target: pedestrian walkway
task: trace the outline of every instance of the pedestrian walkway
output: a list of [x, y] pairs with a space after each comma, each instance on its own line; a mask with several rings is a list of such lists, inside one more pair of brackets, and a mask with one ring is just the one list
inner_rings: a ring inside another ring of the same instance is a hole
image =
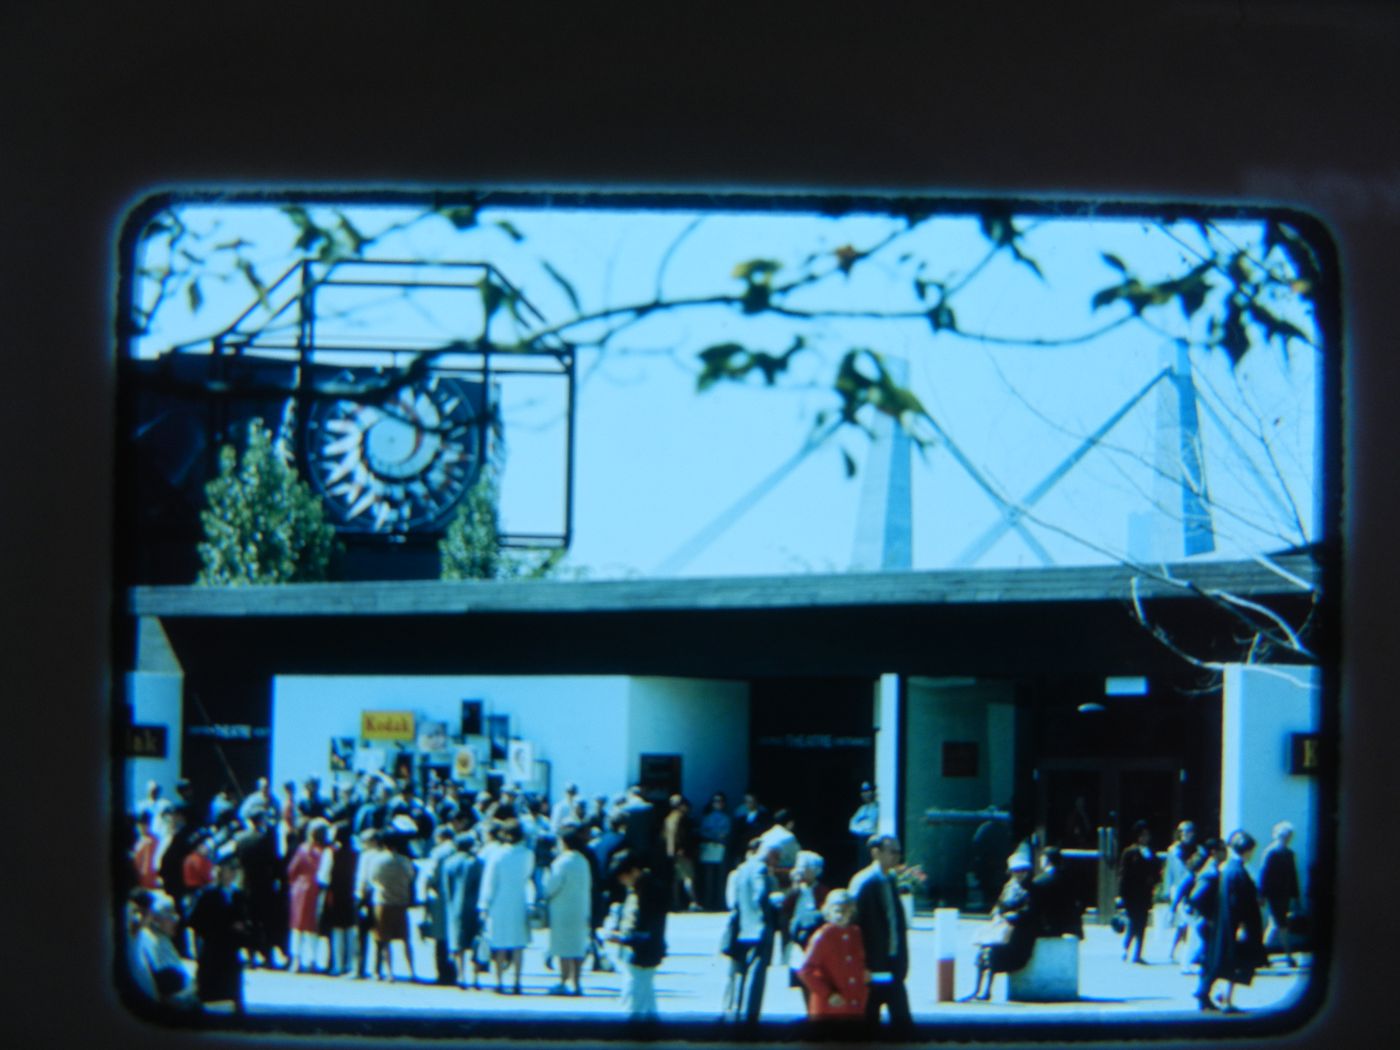
[[[497, 994], [491, 975], [480, 992], [433, 985], [432, 943], [414, 943], [418, 982], [408, 982], [404, 971], [394, 983], [252, 969], [246, 973], [246, 996], [249, 1013], [385, 1018], [520, 1017], [618, 1021], [619, 975], [584, 970], [582, 998], [548, 995], [558, 976], [543, 964], [547, 932], [536, 931], [531, 949], [526, 952], [522, 996]], [[911, 965], [907, 985], [915, 1021], [930, 1024], [1014, 1023], [1029, 1020], [1090, 1022], [1196, 1018], [1200, 1016], [1194, 994], [1197, 978], [1183, 974], [1181, 964], [1168, 964], [1166, 934], [1149, 929], [1145, 966], [1121, 961], [1119, 939], [1106, 927], [1089, 925], [1080, 953], [1080, 1000], [1066, 1003], [1007, 1003], [1005, 976], [997, 977], [991, 1002], [937, 1002], [933, 917], [920, 914], [910, 930]], [[668, 956], [655, 977], [661, 1019], [688, 1022], [718, 1021], [729, 961], [715, 951], [726, 919], [723, 914], [673, 914], [668, 921]], [[1301, 969], [1270, 968], [1259, 972], [1251, 986], [1236, 989], [1235, 1002], [1248, 1016], [1289, 1007], [1309, 980], [1306, 954]], [[785, 969], [776, 960], [764, 996], [763, 1020], [779, 1023], [806, 1017], [800, 990], [788, 986]], [[975, 938], [987, 920], [966, 915], [959, 920], [954, 985], [957, 998], [970, 994], [974, 983]]]

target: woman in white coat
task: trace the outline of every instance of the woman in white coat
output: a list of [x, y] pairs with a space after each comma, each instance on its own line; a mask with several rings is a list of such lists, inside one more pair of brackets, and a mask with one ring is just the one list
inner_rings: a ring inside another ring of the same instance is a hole
[[549, 904], [549, 954], [559, 960], [560, 982], [551, 989], [552, 994], [582, 995], [580, 980], [583, 960], [588, 950], [591, 938], [592, 876], [591, 868], [581, 850], [585, 847], [578, 824], [566, 823], [560, 830], [559, 839], [560, 849], [549, 870], [545, 884], [545, 894]]
[[520, 994], [523, 951], [530, 941], [527, 888], [534, 866], [533, 853], [522, 844], [523, 835], [518, 825], [504, 825], [497, 830], [498, 846], [485, 852], [478, 904], [497, 975], [497, 993], [505, 993], [504, 976], [507, 968], [513, 968], [515, 976], [513, 991]]

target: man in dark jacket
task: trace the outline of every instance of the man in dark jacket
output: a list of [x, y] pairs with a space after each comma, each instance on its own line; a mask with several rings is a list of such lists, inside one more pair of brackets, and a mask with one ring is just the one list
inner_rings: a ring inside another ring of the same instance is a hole
[[856, 901], [856, 925], [860, 928], [866, 954], [866, 967], [872, 974], [866, 1014], [867, 1022], [878, 1022], [882, 1003], [888, 1008], [892, 1025], [898, 1028], [908, 1027], [912, 1022], [905, 983], [909, 965], [906, 922], [894, 883], [893, 871], [902, 857], [902, 849], [896, 837], [886, 835], [873, 837], [867, 850], [872, 863], [853, 877], [849, 888]]
[[1082, 920], [1083, 905], [1079, 899], [1073, 882], [1061, 868], [1061, 854], [1059, 848], [1051, 846], [1044, 849], [1041, 855], [1042, 871], [1031, 883], [1031, 899], [1039, 917], [1039, 936], [1048, 937], [1072, 935], [1082, 940], [1084, 936]]
[[655, 1020], [658, 1016], [653, 982], [656, 969], [665, 957], [666, 950], [665, 933], [670, 885], [668, 880], [656, 879], [646, 867], [642, 857], [625, 848], [615, 853], [610, 862], [610, 875], [626, 892], [619, 927], [607, 936], [619, 945], [624, 979], [620, 1001], [633, 1020]]
[[286, 959], [286, 949], [282, 940], [287, 924], [285, 916], [286, 902], [281, 891], [282, 863], [278, 855], [275, 834], [270, 825], [270, 812], [259, 809], [249, 818], [250, 824], [232, 840], [234, 853], [241, 867], [251, 914], [252, 931], [250, 949], [266, 965], [275, 965], [274, 948]]
[[1265, 849], [1261, 863], [1258, 887], [1259, 893], [1267, 907], [1268, 926], [1266, 930], [1265, 947], [1284, 954], [1288, 966], [1295, 966], [1289, 930], [1289, 921], [1300, 901], [1300, 886], [1295, 857], [1290, 845], [1294, 830], [1291, 824], [1285, 821], [1274, 825], [1272, 843]]
[[158, 863], [158, 871], [163, 889], [175, 902], [181, 918], [181, 930], [174, 939], [177, 949], [183, 957], [188, 957], [183, 930], [193, 899], [188, 899], [183, 874], [185, 860], [194, 849], [201, 829], [188, 820], [188, 808], [182, 804], [171, 807], [170, 818], [172, 830]]
[[1229, 1012], [1237, 1011], [1232, 1002], [1234, 985], [1251, 983], [1254, 971], [1263, 959], [1262, 922], [1256, 887], [1245, 866], [1255, 847], [1255, 839], [1241, 829], [1231, 834], [1228, 844], [1228, 857], [1212, 877], [1203, 870], [1190, 898], [1192, 905], [1210, 920], [1205, 930], [1205, 950], [1196, 995], [1201, 1009], [1209, 1011], [1217, 1008], [1209, 995], [1216, 980], [1226, 980], [1228, 989], [1218, 1007]]
[[1118, 875], [1119, 881], [1118, 894], [1127, 922], [1121, 957], [1126, 961], [1131, 953], [1132, 962], [1141, 964], [1145, 962], [1142, 955], [1148, 917], [1155, 897], [1156, 887], [1161, 877], [1160, 865], [1150, 846], [1151, 835], [1147, 821], [1139, 820], [1132, 827], [1133, 842], [1123, 852], [1119, 862]]
[[239, 864], [230, 856], [219, 861], [215, 868], [215, 883], [199, 892], [191, 909], [188, 924], [198, 939], [196, 990], [200, 1002], [232, 1001], [235, 1012], [244, 1013], [243, 972], [240, 951], [248, 942], [251, 929], [251, 918], [247, 897], [237, 883]]

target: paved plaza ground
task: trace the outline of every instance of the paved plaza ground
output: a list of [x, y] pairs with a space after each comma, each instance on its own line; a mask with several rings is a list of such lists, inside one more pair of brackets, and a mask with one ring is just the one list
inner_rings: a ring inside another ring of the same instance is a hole
[[[558, 977], [544, 966], [547, 933], [538, 930], [525, 957], [522, 995], [500, 995], [491, 987], [477, 991], [435, 986], [432, 942], [414, 942], [418, 982], [409, 982], [398, 952], [394, 983], [254, 969], [246, 973], [246, 1002], [251, 1015], [319, 1015], [330, 1018], [423, 1019], [583, 1019], [612, 1022], [622, 1020], [617, 1001], [620, 983], [618, 974], [585, 970], [582, 998], [549, 995]], [[1119, 939], [1105, 926], [1088, 925], [1080, 953], [1080, 999], [1074, 1003], [1034, 1003], [1006, 1002], [1006, 977], [997, 977], [991, 1002], [937, 1002], [934, 921], [932, 915], [918, 915], [910, 932], [911, 967], [907, 987], [916, 1022], [967, 1024], [1031, 1020], [1088, 1022], [1199, 1018], [1194, 992], [1196, 979], [1166, 960], [1166, 933], [1149, 929], [1145, 966], [1121, 961]], [[662, 1021], [694, 1022], [718, 1020], [729, 961], [715, 951], [727, 916], [720, 914], [673, 914], [668, 923], [669, 952], [655, 979]], [[1299, 957], [1300, 968], [1273, 967], [1259, 973], [1251, 986], [1236, 989], [1235, 1001], [1248, 1019], [1289, 1006], [1310, 979], [1306, 955]], [[762, 1018], [780, 1025], [806, 1016], [799, 990], [789, 987], [785, 968], [776, 963], [769, 973]], [[974, 980], [975, 938], [986, 922], [981, 916], [960, 917], [954, 983], [957, 998], [970, 994]]]

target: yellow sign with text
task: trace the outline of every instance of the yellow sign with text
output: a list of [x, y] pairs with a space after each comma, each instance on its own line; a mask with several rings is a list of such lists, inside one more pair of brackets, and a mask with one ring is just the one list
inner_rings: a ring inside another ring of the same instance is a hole
[[413, 741], [415, 734], [414, 716], [412, 712], [398, 711], [366, 711], [361, 713], [361, 738], [370, 741]]

